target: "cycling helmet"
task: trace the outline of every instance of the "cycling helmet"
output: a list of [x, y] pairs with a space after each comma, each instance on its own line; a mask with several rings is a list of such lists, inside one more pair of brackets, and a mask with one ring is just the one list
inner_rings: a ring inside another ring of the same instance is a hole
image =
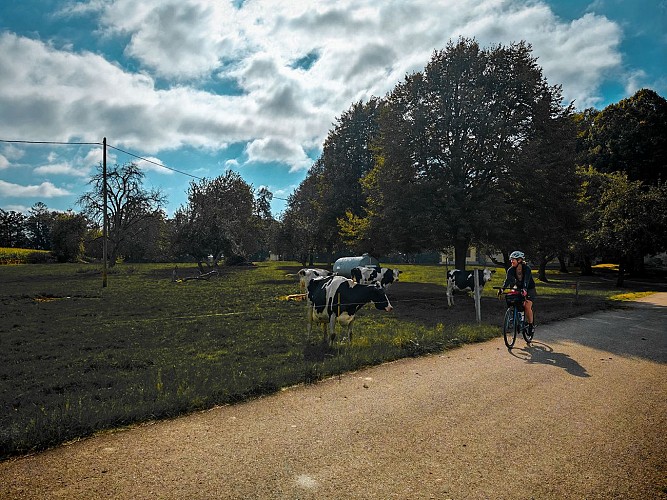
[[524, 259], [525, 256], [523, 252], [517, 250], [517, 251], [512, 252], [510, 255], [510, 259], [520, 259], [518, 258]]

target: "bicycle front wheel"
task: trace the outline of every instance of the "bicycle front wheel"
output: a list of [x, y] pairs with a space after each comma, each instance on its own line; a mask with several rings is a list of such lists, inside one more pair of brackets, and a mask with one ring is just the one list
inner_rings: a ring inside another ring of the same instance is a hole
[[504, 341], [508, 349], [512, 348], [515, 342], [516, 338], [516, 328], [513, 308], [508, 308], [506, 312], [503, 325]]

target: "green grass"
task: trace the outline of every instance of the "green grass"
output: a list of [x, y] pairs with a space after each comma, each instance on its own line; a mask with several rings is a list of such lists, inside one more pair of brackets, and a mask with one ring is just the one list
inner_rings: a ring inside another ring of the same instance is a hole
[[[99, 266], [78, 264], [0, 266], [0, 459], [46, 448], [100, 431], [154, 419], [168, 418], [218, 405], [237, 402], [299, 383], [313, 383], [325, 377], [408, 356], [417, 356], [495, 337], [500, 333], [497, 322], [474, 325], [446, 321], [432, 325], [385, 314], [367, 306], [358, 316], [351, 347], [324, 347], [318, 331], [306, 340], [305, 304], [281, 299], [299, 290], [285, 263], [263, 263], [254, 268], [227, 268], [209, 280], [171, 281], [174, 264], [119, 265], [110, 270], [107, 288], [103, 288]], [[402, 265], [401, 281], [444, 283], [444, 267]], [[566, 285], [554, 283], [539, 288], [545, 299], [558, 300], [559, 293], [572, 303], [572, 290]], [[581, 299], [602, 308], [613, 291], [591, 288], [581, 291]], [[179, 266], [179, 278], [197, 274], [195, 266]], [[495, 273], [493, 285], [502, 283], [502, 273]], [[484, 290], [485, 297], [494, 294], [490, 287]]]

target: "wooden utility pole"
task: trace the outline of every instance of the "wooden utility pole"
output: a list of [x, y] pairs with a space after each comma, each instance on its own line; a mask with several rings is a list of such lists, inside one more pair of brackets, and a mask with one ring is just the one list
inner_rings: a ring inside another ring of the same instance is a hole
[[106, 137], [103, 140], [103, 285], [102, 283], [103, 288], [107, 287], [107, 283], [108, 237], [107, 193], [107, 142]]

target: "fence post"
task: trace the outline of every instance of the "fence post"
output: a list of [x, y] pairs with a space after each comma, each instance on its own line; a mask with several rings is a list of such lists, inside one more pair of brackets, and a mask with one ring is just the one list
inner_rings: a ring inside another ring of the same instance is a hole
[[477, 270], [473, 270], [474, 286], [474, 296], [476, 313], [476, 317], [478, 324], [481, 323], [481, 295], [479, 283], [479, 274]]

